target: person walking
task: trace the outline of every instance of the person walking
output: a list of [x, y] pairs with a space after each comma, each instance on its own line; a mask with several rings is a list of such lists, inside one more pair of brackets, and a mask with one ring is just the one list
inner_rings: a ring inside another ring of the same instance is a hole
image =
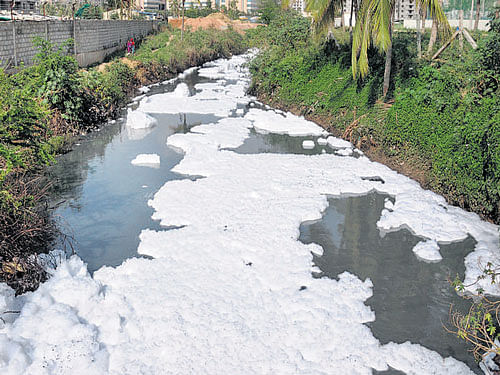
[[131, 45], [131, 53], [134, 54], [135, 52], [135, 43], [133, 38], [130, 39]]
[[131, 43], [131, 39], [130, 38], [127, 42], [127, 54], [130, 54], [132, 45]]

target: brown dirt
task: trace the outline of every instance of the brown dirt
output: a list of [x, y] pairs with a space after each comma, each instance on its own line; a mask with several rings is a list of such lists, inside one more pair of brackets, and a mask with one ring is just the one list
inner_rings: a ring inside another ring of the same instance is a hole
[[[191, 28], [192, 31], [199, 29], [212, 29], [225, 30], [231, 27], [236, 31], [241, 34], [243, 34], [245, 30], [256, 28], [258, 24], [247, 22], [249, 21], [232, 20], [228, 17], [222, 13], [213, 13], [206, 17], [194, 18], [185, 18], [185, 28]], [[174, 19], [169, 19], [169, 23], [172, 27], [177, 28], [181, 28], [182, 22], [182, 18]]]

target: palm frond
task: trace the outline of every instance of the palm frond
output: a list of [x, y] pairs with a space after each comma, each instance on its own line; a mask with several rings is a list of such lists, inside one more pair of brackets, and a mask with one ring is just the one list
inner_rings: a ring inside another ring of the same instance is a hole
[[422, 9], [428, 9], [429, 15], [436, 23], [437, 21], [438, 29], [442, 37], [446, 38], [451, 36], [452, 30], [450, 26], [447, 18], [443, 10], [441, 0], [416, 0]]
[[373, 36], [376, 46], [383, 51], [386, 51], [391, 43], [391, 19], [393, 3], [393, 0], [373, 0], [372, 3], [372, 9], [370, 13], [374, 14], [373, 15]]
[[315, 30], [318, 34], [325, 31], [334, 26], [335, 18], [335, 13], [341, 8], [342, 4], [342, 0], [306, 0], [306, 11], [310, 12], [313, 18], [313, 25]]
[[362, 78], [367, 75], [369, 70], [368, 61], [368, 56], [367, 52], [370, 44], [373, 29], [372, 22], [372, 18], [373, 2], [378, 0], [363, 0], [361, 3], [360, 8], [358, 12], [357, 19], [353, 32], [352, 53], [351, 57], [353, 76], [355, 79], [360, 74]]

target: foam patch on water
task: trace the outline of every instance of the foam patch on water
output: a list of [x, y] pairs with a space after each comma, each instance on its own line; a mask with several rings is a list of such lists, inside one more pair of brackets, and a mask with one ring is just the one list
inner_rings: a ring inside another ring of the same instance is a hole
[[131, 164], [141, 166], [145, 166], [149, 167], [158, 168], [160, 164], [160, 159], [159, 155], [155, 154], [138, 154], [131, 162]]
[[336, 149], [347, 148], [351, 148], [352, 146], [353, 145], [349, 142], [339, 138], [331, 136], [330, 135], [327, 139], [327, 144], [332, 148]]
[[183, 79], [187, 76], [191, 74], [192, 74], [200, 68], [198, 67], [192, 67], [187, 69], [178, 76], [179, 79]]
[[351, 156], [353, 154], [353, 150], [350, 148], [346, 148], [344, 149], [340, 149], [334, 152], [337, 154], [343, 156]]
[[[372, 294], [372, 283], [345, 272], [335, 280], [311, 277], [312, 252], [321, 254], [319, 245], [298, 242], [299, 228], [302, 221], [320, 219], [328, 204], [327, 195], [364, 194], [375, 189], [393, 196], [396, 200], [392, 210], [384, 209], [378, 226], [389, 231], [404, 225], [423, 237], [438, 241], [457, 241], [470, 232], [479, 243], [473, 254], [484, 251], [495, 260], [493, 236], [498, 227], [481, 221], [477, 216], [447, 205], [441, 196], [422, 190], [417, 183], [365, 157], [356, 158], [333, 155], [253, 154], [245, 155], [226, 150], [241, 145], [248, 136], [252, 127], [275, 119], [276, 113], [261, 111], [253, 118], [228, 118], [213, 124], [194, 127], [191, 133], [171, 135], [167, 144], [184, 152], [184, 159], [172, 170], [183, 175], [194, 175], [202, 178], [168, 181], [149, 203], [154, 209], [153, 217], [163, 225], [178, 228], [162, 231], [142, 230], [138, 252], [155, 258], [131, 258], [116, 268], [104, 267], [91, 277], [80, 259], [74, 256], [60, 264], [51, 278], [36, 291], [16, 298], [9, 287], [0, 287], [0, 306], [7, 310], [21, 310], [0, 327], [0, 373], [5, 374], [239, 374], [371, 374], [373, 369], [384, 371], [391, 367], [412, 374], [473, 374], [464, 364], [412, 343], [381, 345], [365, 324], [376, 318], [365, 302]], [[321, 136], [306, 120], [291, 117], [289, 134], [313, 131]], [[211, 66], [236, 76], [245, 70], [219, 61]], [[386, 184], [363, 179], [364, 176], [380, 176]], [[287, 131], [285, 124], [280, 124], [277, 131]], [[193, 100], [182, 96], [176, 100]]]
[[302, 143], [302, 148], [305, 149], [312, 149], [316, 146], [315, 145], [314, 141], [310, 140], [304, 140]]
[[127, 119], [126, 126], [131, 129], [143, 129], [153, 127], [157, 123], [156, 119], [144, 112], [140, 110], [135, 110], [128, 109], [127, 114]]
[[301, 117], [288, 113], [282, 115], [273, 111], [268, 111], [255, 108], [251, 108], [245, 116], [245, 119], [253, 121], [255, 130], [260, 133], [267, 134], [265, 133], [286, 134], [292, 136], [320, 136], [327, 133], [326, 131], [315, 123], [308, 121]]
[[155, 95], [148, 97], [141, 101], [138, 110], [149, 113], [162, 113], [171, 114], [184, 113], [213, 114], [217, 116], [224, 117], [229, 116], [231, 112], [237, 108], [238, 103], [246, 103], [249, 99], [232, 95], [232, 89], [220, 85], [218, 90], [206, 88], [193, 96], [189, 96], [189, 88], [185, 83], [181, 82], [177, 86], [173, 92]]
[[417, 257], [425, 261], [432, 262], [438, 262], [442, 260], [442, 257], [439, 251], [439, 246], [435, 240], [429, 240], [427, 241], [422, 241], [415, 245], [412, 250]]
[[325, 138], [318, 138], [317, 142], [319, 146], [320, 145], [323, 146], [327, 145], [327, 139]]

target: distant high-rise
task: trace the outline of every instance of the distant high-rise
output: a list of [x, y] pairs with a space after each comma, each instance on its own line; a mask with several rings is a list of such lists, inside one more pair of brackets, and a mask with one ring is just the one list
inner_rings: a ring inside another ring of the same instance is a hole
[[[395, 21], [401, 21], [407, 19], [415, 19], [416, 9], [415, 0], [396, 0], [395, 4], [394, 17]], [[345, 0], [344, 8], [344, 12], [347, 25], [349, 18], [351, 10], [351, 0]], [[297, 0], [298, 2], [303, 0]], [[358, 4], [361, 2], [358, 0]]]
[[291, 8], [303, 14], [305, 13], [305, 1], [303, 0], [295, 0], [290, 4]]
[[135, 0], [135, 5], [137, 9], [144, 11], [157, 12], [166, 10], [165, 9], [167, 0]]
[[244, 13], [252, 13], [256, 11], [258, 7], [258, 3], [256, 2], [259, 0], [219, 0], [220, 2], [220, 7], [224, 6], [228, 9], [230, 8], [230, 4], [234, 2], [235, 5], [238, 10]]

